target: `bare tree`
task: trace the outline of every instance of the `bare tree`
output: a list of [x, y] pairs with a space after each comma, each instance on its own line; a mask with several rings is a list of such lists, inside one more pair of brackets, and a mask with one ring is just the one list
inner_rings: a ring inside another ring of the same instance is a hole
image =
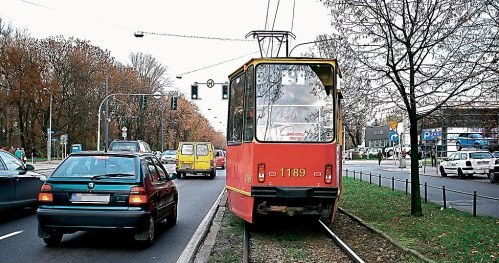
[[419, 187], [418, 152], [418, 137], [417, 124], [420, 119], [435, 111], [450, 100], [465, 103], [479, 99], [482, 94], [483, 88], [490, 84], [493, 74], [486, 69], [491, 65], [495, 52], [493, 43], [497, 40], [498, 30], [487, 23], [487, 1], [459, 0], [357, 0], [327, 1], [323, 3], [331, 10], [333, 26], [335, 30], [329, 37], [348, 50], [346, 58], [355, 60], [356, 74], [366, 78], [370, 85], [364, 86], [376, 91], [377, 100], [384, 101], [405, 112], [410, 123], [411, 151], [411, 215], [421, 216], [422, 212]]

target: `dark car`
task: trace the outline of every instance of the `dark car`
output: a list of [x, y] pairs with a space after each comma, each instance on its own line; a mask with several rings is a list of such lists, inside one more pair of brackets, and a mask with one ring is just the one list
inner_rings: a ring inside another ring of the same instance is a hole
[[139, 140], [128, 141], [126, 140], [114, 140], [110, 145], [108, 150], [111, 151], [121, 151], [142, 152], [148, 152], [148, 153], [152, 152], [150, 146], [145, 141]]
[[16, 208], [31, 207], [36, 209], [38, 203], [37, 198], [39, 190], [45, 179], [46, 176], [33, 172], [34, 168], [31, 164], [25, 164], [11, 154], [0, 149], [0, 211]]
[[59, 165], [41, 188], [39, 196], [39, 207], [37, 211], [39, 226], [38, 234], [48, 246], [60, 244], [63, 234], [83, 230], [114, 230], [126, 231], [134, 235], [135, 239], [147, 246], [153, 243], [155, 235], [155, 225], [166, 218], [167, 225], [175, 225], [177, 220], [178, 194], [176, 187], [172, 180], [176, 178], [176, 173], [168, 174], [156, 157], [149, 153], [117, 152], [81, 152], [72, 154]]

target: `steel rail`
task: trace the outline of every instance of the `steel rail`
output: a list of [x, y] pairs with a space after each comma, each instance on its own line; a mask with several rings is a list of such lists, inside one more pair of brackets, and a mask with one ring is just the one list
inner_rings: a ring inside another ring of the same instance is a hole
[[247, 222], [245, 222], [243, 240], [243, 257], [242, 262], [245, 263], [249, 263], [250, 261], [250, 238], [249, 223]]
[[351, 248], [347, 245], [335, 234], [331, 231], [332, 230], [320, 220], [318, 220], [319, 222], [326, 230], [331, 236], [334, 242], [351, 258], [354, 262], [359, 263], [365, 263]]

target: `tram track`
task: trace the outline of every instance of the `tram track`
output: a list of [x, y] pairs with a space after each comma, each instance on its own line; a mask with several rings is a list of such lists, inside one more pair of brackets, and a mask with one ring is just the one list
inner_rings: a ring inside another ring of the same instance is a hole
[[[273, 234], [271, 230], [275, 227], [270, 227], [268, 232], [262, 232], [261, 228], [254, 231], [255, 235], [250, 234], [255, 227], [245, 222], [243, 240], [243, 256], [242, 263], [259, 262], [283, 262], [284, 259], [279, 259], [279, 255], [286, 256], [288, 253], [298, 257], [294, 259], [301, 263], [299, 253], [305, 262], [345, 262], [364, 263], [365, 261], [361, 258], [343, 241], [324, 223], [320, 219], [305, 227], [311, 229], [305, 229], [292, 238], [293, 246], [289, 246], [280, 233]], [[306, 249], [298, 249], [308, 247], [317, 250], [316, 246], [310, 246], [310, 244], [327, 244], [335, 243], [328, 249], [322, 248], [324, 253], [315, 254], [306, 252]], [[271, 250], [275, 250], [273, 256], [267, 257], [266, 253], [255, 252], [254, 250], [259, 250], [268, 251], [269, 249], [260, 247], [262, 243], [272, 246]], [[305, 233], [313, 233], [312, 243], [310, 237]], [[286, 232], [288, 226], [284, 226]], [[315, 232], [322, 232], [322, 234], [318, 234]], [[260, 238], [265, 240], [258, 240]], [[280, 250], [282, 251], [275, 253]]]

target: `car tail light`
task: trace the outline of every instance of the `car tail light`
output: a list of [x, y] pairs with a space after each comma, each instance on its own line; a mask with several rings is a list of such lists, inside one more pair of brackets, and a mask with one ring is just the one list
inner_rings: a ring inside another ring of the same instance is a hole
[[40, 192], [38, 196], [38, 201], [41, 202], [53, 202], [52, 186], [51, 188], [51, 186], [47, 184], [42, 184]]
[[265, 182], [265, 164], [263, 163], [259, 163], [258, 166], [258, 179], [257, 179], [259, 183], [261, 183]]
[[325, 182], [327, 184], [331, 184], [332, 182], [332, 166], [331, 164], [327, 164], [325, 167], [324, 183]]
[[472, 166], [471, 161], [466, 161], [465, 165], [468, 166]]
[[148, 202], [148, 198], [144, 187], [132, 187], [130, 191], [129, 200], [129, 204], [132, 205], [138, 205], [145, 204]]

